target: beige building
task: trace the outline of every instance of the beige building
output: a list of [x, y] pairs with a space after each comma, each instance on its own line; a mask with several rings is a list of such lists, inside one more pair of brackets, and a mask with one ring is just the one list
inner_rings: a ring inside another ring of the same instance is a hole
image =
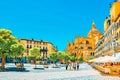
[[[120, 27], [119, 29], [120, 25], [120, 1], [118, 0], [116, 0], [112, 5], [110, 9], [110, 16], [105, 19], [104, 24], [104, 43], [103, 41], [104, 46], [104, 50], [102, 52], [103, 57], [104, 56], [108, 55], [112, 55], [117, 52], [120, 51], [120, 46], [119, 48], [120, 44], [119, 45], [120, 41]], [[96, 54], [98, 54], [97, 52]]]
[[101, 56], [112, 55], [117, 52], [120, 52], [120, 0], [116, 0], [112, 5], [110, 9], [110, 16], [105, 19], [104, 24], [104, 37], [102, 38], [101, 39], [97, 44], [96, 47], [95, 52], [96, 50], [95, 55], [97, 56]]
[[46, 59], [49, 53], [50, 55], [52, 52], [56, 52], [57, 51], [52, 43], [45, 41], [41, 40], [27, 39], [20, 39], [20, 43], [23, 44], [24, 48], [25, 46], [26, 51], [24, 55], [25, 56], [27, 56], [29, 54], [29, 50], [34, 47], [38, 47], [40, 50], [40, 54], [44, 60], [45, 59]]

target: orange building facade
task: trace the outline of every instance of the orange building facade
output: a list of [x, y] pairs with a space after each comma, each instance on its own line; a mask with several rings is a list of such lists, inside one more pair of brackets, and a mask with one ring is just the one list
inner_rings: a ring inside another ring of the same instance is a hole
[[[97, 42], [96, 49], [95, 55], [97, 56], [101, 56], [112, 55], [117, 52], [120, 52], [120, 0], [115, 0], [115, 1], [112, 5], [110, 9], [110, 16], [105, 19], [104, 24], [104, 38], [101, 38], [101, 39], [99, 42], [98, 44]], [[99, 50], [99, 49], [101, 46], [99, 45], [102, 45], [102, 49]], [[100, 42], [101, 41], [101, 44]]]
[[84, 61], [85, 60], [91, 57], [94, 57], [94, 54], [95, 46], [99, 40], [102, 35], [99, 30], [96, 29], [96, 26], [94, 22], [92, 24], [92, 28], [91, 29], [88, 33], [88, 37], [75, 37], [75, 41], [73, 42], [68, 42], [67, 47], [65, 51], [71, 54], [72, 54], [76, 55], [77, 59], [79, 57], [83, 57]]
[[27, 39], [20, 39], [20, 43], [23, 45], [26, 50], [25, 54], [24, 52], [24, 56], [30, 55], [29, 54], [29, 50], [34, 47], [38, 47], [40, 50], [40, 54], [43, 59], [46, 59], [48, 55], [49, 54], [50, 54], [57, 51], [53, 44], [49, 42], [41, 40]]

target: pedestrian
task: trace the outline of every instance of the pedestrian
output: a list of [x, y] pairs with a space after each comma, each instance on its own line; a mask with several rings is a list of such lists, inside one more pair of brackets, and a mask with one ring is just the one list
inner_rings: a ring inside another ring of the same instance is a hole
[[66, 65], [66, 71], [68, 68], [69, 64], [67, 62]]
[[72, 65], [71, 61], [69, 66], [70, 70], [72, 70]]
[[73, 69], [76, 70], [76, 63], [73, 63]]
[[77, 70], [79, 70], [79, 62], [77, 62]]

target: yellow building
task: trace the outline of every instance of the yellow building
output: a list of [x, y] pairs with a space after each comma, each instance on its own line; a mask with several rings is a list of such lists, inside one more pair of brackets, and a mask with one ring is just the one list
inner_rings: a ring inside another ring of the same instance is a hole
[[101, 37], [97, 43], [95, 47], [95, 57], [104, 56], [103, 51], [104, 53], [104, 36], [101, 36]]
[[99, 30], [96, 29], [96, 26], [94, 22], [92, 23], [92, 27], [88, 34], [88, 37], [75, 37], [75, 41], [71, 43], [69, 42], [68, 41], [67, 47], [65, 51], [71, 54], [77, 55], [76, 56], [77, 58], [81, 56], [85, 59], [87, 59], [92, 56], [94, 57], [94, 53], [95, 45], [98, 41], [102, 35]]
[[46, 59], [49, 53], [50, 55], [52, 52], [56, 52], [57, 51], [52, 43], [45, 41], [41, 40], [27, 39], [20, 39], [20, 43], [23, 44], [24, 48], [25, 46], [26, 51], [24, 55], [25, 56], [27, 56], [29, 54], [29, 50], [34, 47], [38, 47], [40, 50], [40, 54], [44, 60], [45, 59]]
[[116, 50], [114, 51], [119, 52], [120, 52], [120, 1], [115, 3], [114, 4], [116, 8], [115, 13], [114, 15], [116, 16], [114, 16], [116, 25], [116, 31], [115, 29], [116, 35]]
[[106, 55], [113, 55], [117, 50], [117, 52], [120, 51], [120, 46], [119, 48], [120, 44], [119, 45], [120, 41], [120, 0], [116, 0], [112, 5], [110, 9], [110, 16], [109, 17], [105, 19], [104, 24], [104, 49], [103, 54]]

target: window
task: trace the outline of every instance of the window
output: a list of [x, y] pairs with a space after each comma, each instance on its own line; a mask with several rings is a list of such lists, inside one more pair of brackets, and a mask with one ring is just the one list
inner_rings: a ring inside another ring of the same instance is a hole
[[92, 57], [92, 53], [91, 51], [91, 55]]
[[32, 45], [30, 45], [30, 48], [32, 48]]
[[29, 45], [27, 45], [27, 48], [29, 48]]
[[91, 52], [91, 56], [94, 56], [94, 52]]
[[89, 44], [88, 40], [87, 42], [86, 40], [86, 44]]
[[46, 49], [47, 51], [47, 46]]
[[83, 47], [80, 48], [83, 49]]
[[93, 55], [94, 57], [94, 53], [93, 51]]
[[88, 49], [92, 49], [92, 47], [88, 47]]
[[45, 45], [45, 42], [43, 42], [43, 45]]
[[110, 20], [108, 20], [108, 26], [110, 26]]
[[77, 49], [77, 47], [74, 48]]
[[119, 35], [117, 32], [117, 39]]

